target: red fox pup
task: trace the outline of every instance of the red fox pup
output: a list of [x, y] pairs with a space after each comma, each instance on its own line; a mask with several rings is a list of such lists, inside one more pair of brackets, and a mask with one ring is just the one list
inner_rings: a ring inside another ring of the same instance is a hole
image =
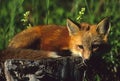
[[[45, 55], [41, 54], [42, 52], [38, 53], [46, 57], [58, 57], [63, 55], [61, 55], [62, 53], [66, 54], [62, 51], [68, 50], [72, 53], [69, 53], [73, 56], [79, 56], [83, 58], [84, 59], [90, 59], [88, 58], [92, 55], [91, 54], [97, 53], [102, 51], [103, 52], [105, 45], [107, 45], [109, 30], [110, 32], [110, 23], [108, 18], [105, 18], [96, 25], [91, 25], [87, 23], [84, 23], [78, 24], [69, 19], [67, 19], [67, 26], [49, 25], [43, 25], [30, 28], [23, 31], [19, 33], [14, 37], [13, 38], [9, 44], [8, 47], [13, 48], [31, 49], [37, 50], [41, 51], [40, 50], [45, 52], [46, 51]], [[62, 52], [60, 55], [59, 52]]]

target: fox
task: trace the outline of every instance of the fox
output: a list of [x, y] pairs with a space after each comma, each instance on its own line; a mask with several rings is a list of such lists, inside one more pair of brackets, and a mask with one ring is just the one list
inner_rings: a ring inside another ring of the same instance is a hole
[[[108, 41], [108, 37], [111, 25], [110, 20], [109, 18], [105, 18], [102, 20], [97, 24], [89, 24], [84, 22], [79, 24], [79, 23], [72, 21], [74, 20], [68, 19], [67, 18], [66, 25], [67, 26], [53, 25], [45, 25], [35, 26], [31, 28], [26, 29], [19, 33], [14, 36], [11, 40], [8, 46], [8, 48], [12, 49], [13, 47], [14, 51], [17, 49], [25, 49], [23, 51], [27, 50], [25, 53], [23, 52], [21, 54], [20, 50], [17, 53], [19, 54], [9, 55], [4, 55], [4, 53], [2, 59], [11, 58], [26, 58], [30, 59], [43, 58], [56, 58], [64, 56], [76, 56], [81, 57], [84, 59], [89, 59], [93, 53], [104, 53], [107, 49]], [[31, 54], [30, 50], [35, 51], [31, 53], [35, 53], [36, 54]]]

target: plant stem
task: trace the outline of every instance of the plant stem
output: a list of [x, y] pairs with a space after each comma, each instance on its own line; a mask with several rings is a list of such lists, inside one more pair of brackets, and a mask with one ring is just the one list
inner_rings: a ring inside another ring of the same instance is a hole
[[85, 4], [87, 8], [89, 14], [91, 17], [91, 14], [87, 1], [85, 0]]
[[47, 10], [46, 17], [46, 24], [49, 24], [48, 17], [49, 19], [49, 0], [46, 0], [46, 6]]

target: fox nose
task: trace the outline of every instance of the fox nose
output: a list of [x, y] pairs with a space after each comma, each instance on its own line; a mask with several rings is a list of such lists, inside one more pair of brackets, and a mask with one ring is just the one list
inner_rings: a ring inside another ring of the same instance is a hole
[[90, 50], [88, 50], [84, 52], [83, 58], [85, 59], [89, 59], [91, 55], [92, 51]]

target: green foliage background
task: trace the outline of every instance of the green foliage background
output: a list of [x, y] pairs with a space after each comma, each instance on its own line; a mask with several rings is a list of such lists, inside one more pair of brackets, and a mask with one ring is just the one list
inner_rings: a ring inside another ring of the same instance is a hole
[[[66, 25], [66, 20], [68, 17], [76, 21], [76, 19], [79, 13], [78, 12], [82, 9], [80, 8], [85, 8], [86, 10], [81, 21], [82, 22], [87, 22], [92, 24], [97, 23], [102, 19], [105, 17], [111, 17], [111, 21], [112, 25], [110, 34], [109, 39], [109, 41], [112, 47], [111, 51], [107, 54], [103, 56], [103, 58], [106, 62], [108, 66], [109, 71], [114, 72], [112, 73], [117, 73], [119, 69], [120, 65], [120, 22], [120, 14], [119, 16], [120, 10], [120, 0], [0, 0], [0, 49], [4, 49], [7, 47], [8, 43], [13, 36], [17, 33], [25, 29], [28, 24], [29, 23], [34, 26], [34, 25], [47, 24], [51, 24]], [[24, 18], [23, 14], [27, 11], [30, 11], [30, 14], [27, 23], [24, 23], [20, 20]], [[99, 78], [98, 80], [95, 81], [99, 81]]]

